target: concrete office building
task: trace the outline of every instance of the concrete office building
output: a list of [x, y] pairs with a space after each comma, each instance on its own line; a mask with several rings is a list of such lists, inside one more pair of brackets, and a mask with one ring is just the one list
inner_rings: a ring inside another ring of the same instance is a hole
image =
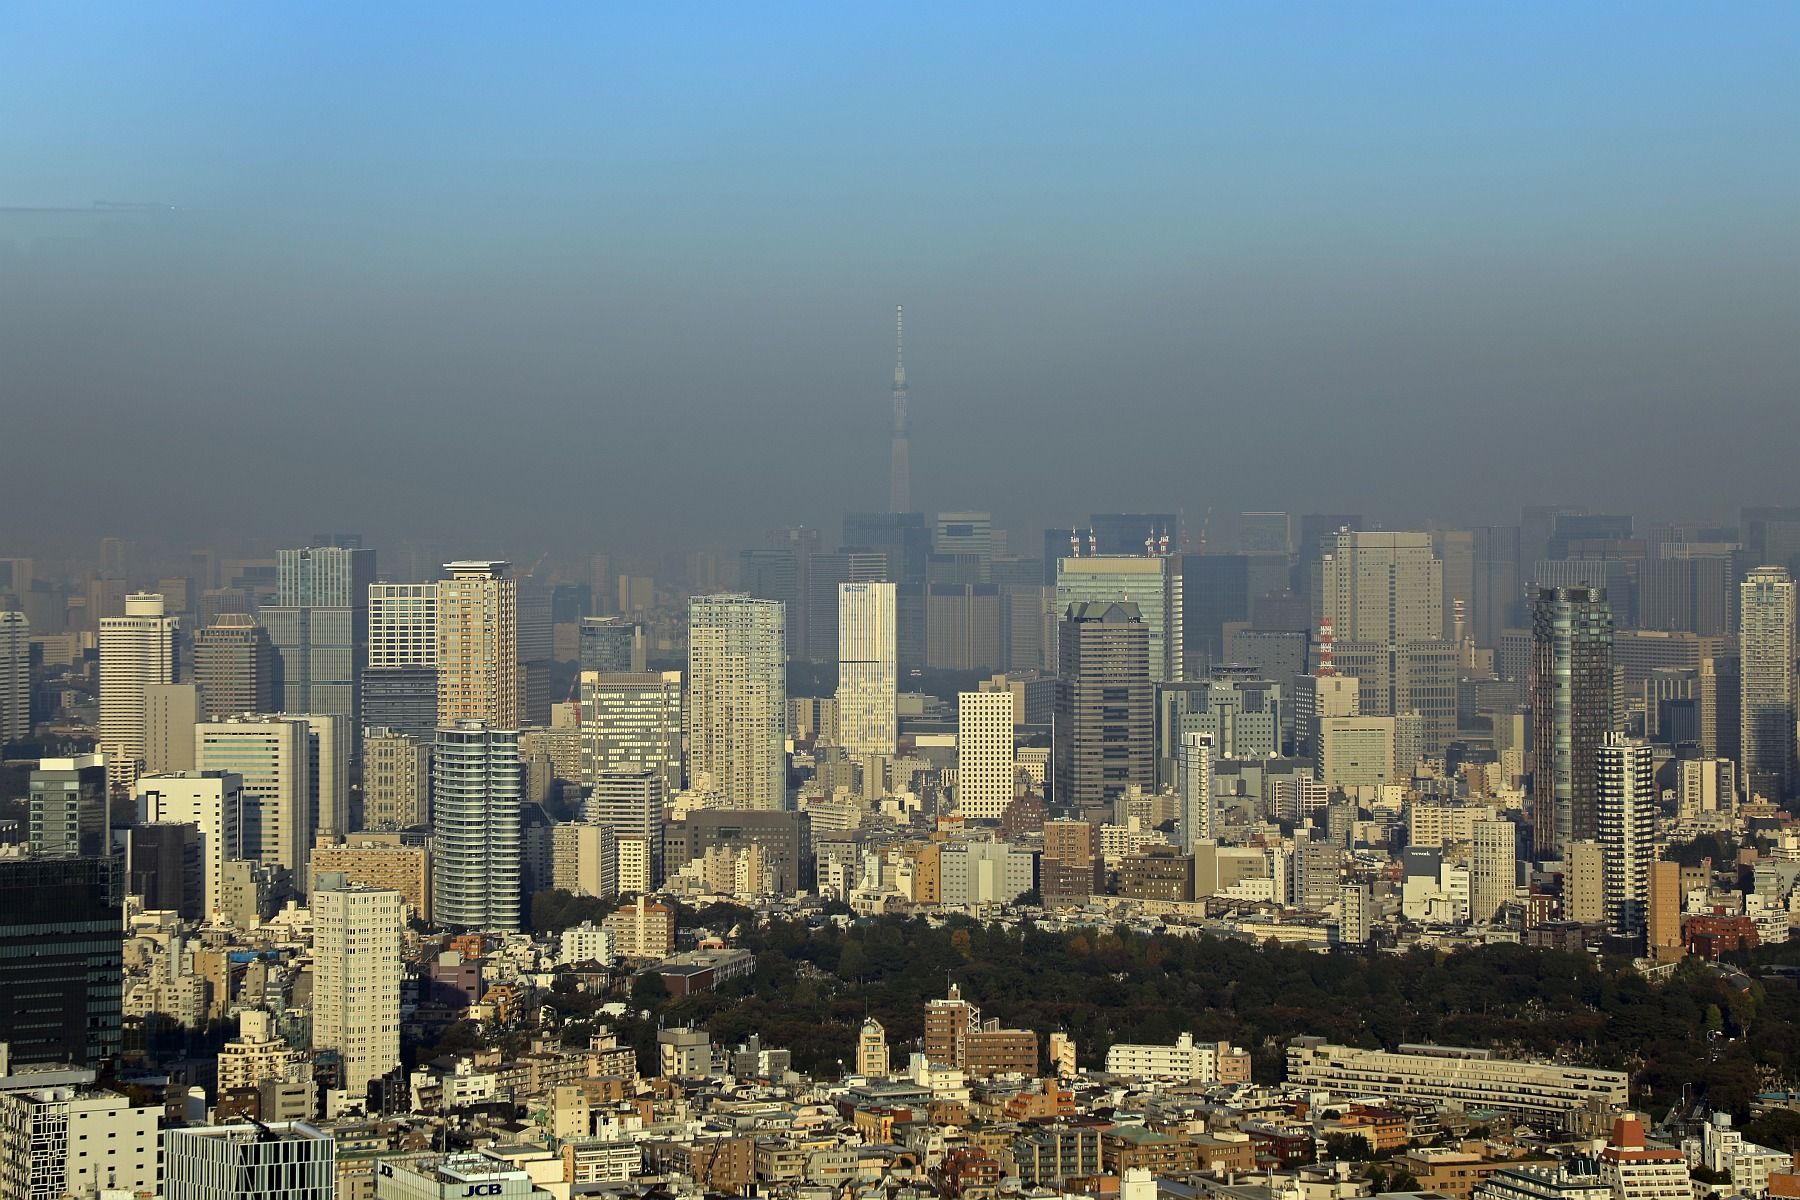
[[580, 780], [591, 787], [603, 774], [650, 771], [660, 778], [665, 796], [682, 789], [682, 677], [679, 671], [614, 673], [583, 671], [580, 677], [581, 722], [580, 727]]
[[195, 825], [184, 823], [139, 823], [125, 829], [124, 862], [126, 895], [139, 898], [143, 911], [176, 913], [183, 921], [200, 922], [206, 918], [204, 869], [200, 833]]
[[383, 727], [367, 727], [362, 743], [363, 808], [361, 826], [364, 830], [396, 830], [429, 823], [432, 743]]
[[661, 883], [663, 876], [664, 809], [668, 796], [664, 775], [654, 770], [623, 770], [602, 772], [594, 778], [583, 815], [586, 821], [609, 831], [615, 840], [633, 836], [640, 837], [651, 858], [644, 876], [633, 875], [633, 882], [643, 885], [636, 890], [645, 890]]
[[993, 903], [1008, 903], [1036, 886], [1036, 854], [1007, 842], [968, 842], [944, 845], [940, 854], [940, 904], [953, 907]]
[[400, 1065], [400, 1021], [401, 945], [404, 922], [403, 898], [399, 891], [351, 885], [342, 874], [321, 875], [310, 900], [314, 924], [312, 1016], [312, 1045], [315, 1050], [334, 1050], [342, 1057], [345, 1093], [354, 1101], [366, 1095], [369, 1082]]
[[790, 895], [813, 886], [815, 873], [810, 815], [801, 811], [700, 809], [689, 811], [684, 819], [664, 824], [665, 863], [671, 873], [715, 850], [741, 851], [752, 846], [760, 851], [773, 894]]
[[31, 854], [40, 857], [106, 857], [110, 855], [113, 806], [107, 780], [107, 767], [103, 756], [90, 754], [81, 756], [41, 759], [31, 772], [28, 785], [28, 844]]
[[1580, 840], [1566, 843], [1564, 847], [1563, 919], [1599, 926], [1605, 921], [1605, 853], [1597, 841]]
[[101, 858], [0, 859], [0, 1042], [6, 1043], [11, 1067], [64, 1064], [91, 1068], [118, 1057], [122, 1049], [123, 909], [115, 890], [113, 862]]
[[61, 1200], [65, 1197], [130, 1194], [155, 1195], [161, 1192], [161, 1104], [134, 1107], [126, 1096], [113, 1091], [60, 1086], [28, 1089], [0, 1094], [0, 1194], [11, 1200]]
[[337, 1179], [336, 1142], [329, 1134], [301, 1121], [177, 1128], [166, 1131], [164, 1141], [163, 1200], [239, 1200], [250, 1195], [262, 1200], [334, 1200]]
[[522, 696], [518, 636], [518, 582], [510, 576], [511, 564], [500, 559], [446, 563], [448, 578], [438, 583], [438, 723], [441, 728], [467, 720], [482, 721], [496, 729], [516, 730], [520, 726]]
[[1015, 695], [1010, 689], [1003, 691], [959, 692], [957, 712], [956, 808], [966, 819], [998, 821], [1016, 794], [1015, 723]]
[[1316, 773], [1318, 780], [1329, 789], [1377, 788], [1396, 779], [1396, 719], [1390, 716], [1327, 717], [1316, 722], [1319, 743]]
[[145, 690], [152, 685], [177, 683], [179, 669], [176, 645], [177, 618], [166, 614], [162, 595], [141, 593], [125, 597], [123, 616], [100, 618], [98, 635], [100, 708], [99, 751], [106, 758], [110, 786], [117, 795], [127, 794], [145, 764]]
[[807, 659], [816, 662], [837, 661], [840, 655], [842, 597], [841, 588], [846, 584], [878, 583], [886, 579], [887, 557], [879, 552], [843, 550], [835, 553], [815, 554], [809, 559], [805, 602], [807, 606]]
[[614, 832], [606, 826], [584, 822], [561, 822], [551, 828], [551, 887], [574, 894], [605, 898], [617, 894], [617, 848]]
[[144, 756], [139, 774], [162, 774], [195, 769], [194, 727], [205, 718], [199, 688], [193, 683], [153, 684], [144, 690]]
[[1614, 681], [1611, 656], [1613, 616], [1604, 588], [1539, 588], [1531, 604], [1532, 622], [1530, 704], [1532, 712], [1531, 793], [1534, 845], [1539, 857], [1555, 857], [1569, 840], [1594, 840], [1597, 830], [1596, 790], [1598, 749], [1613, 728]]
[[338, 714], [353, 724], [360, 722], [360, 679], [367, 653], [369, 588], [375, 577], [375, 551], [351, 545], [281, 550], [277, 559], [277, 603], [259, 610], [279, 661], [282, 712]]
[[316, 881], [333, 874], [342, 875], [352, 885], [396, 891], [413, 914], [424, 920], [431, 920], [431, 888], [430, 853], [427, 845], [405, 842], [399, 834], [354, 833], [343, 842], [315, 845], [311, 858], [312, 877]]
[[1108, 820], [1115, 801], [1133, 784], [1148, 790], [1154, 787], [1154, 684], [1150, 676], [1148, 629], [1136, 604], [1099, 602], [1071, 605], [1060, 626], [1058, 688], [1053, 735], [1053, 802], [1060, 810]]
[[145, 822], [164, 823], [170, 822], [192, 824], [199, 833], [203, 884], [203, 911], [209, 916], [223, 914], [223, 868], [226, 861], [243, 857], [244, 781], [241, 774], [220, 770], [143, 777], [137, 784], [135, 799], [139, 815]]
[[202, 719], [213, 720], [240, 713], [274, 711], [281, 705], [277, 658], [267, 630], [248, 614], [222, 613], [214, 624], [198, 630], [194, 639], [194, 682], [199, 689]]
[[365, 727], [385, 727], [428, 742], [434, 735], [438, 717], [438, 583], [374, 583], [369, 586], [369, 624], [368, 661], [362, 677], [362, 722]]
[[307, 728], [309, 762], [308, 811], [312, 825], [312, 835], [340, 839], [349, 831], [351, 820], [350, 764], [352, 749], [358, 745], [351, 722], [340, 714], [302, 713], [290, 717], [303, 723]]
[[308, 855], [312, 840], [312, 749], [307, 722], [295, 716], [246, 716], [199, 724], [195, 731], [197, 768], [203, 772], [227, 772], [242, 778], [242, 857], [287, 870], [300, 891], [306, 888]]
[[1597, 753], [1597, 837], [1601, 850], [1605, 918], [1610, 932], [1621, 937], [1641, 938], [1646, 934], [1651, 866], [1655, 859], [1654, 828], [1658, 807], [1651, 749], [1647, 743], [1610, 734]]
[[521, 828], [524, 781], [516, 731], [497, 730], [479, 721], [461, 721], [439, 730], [433, 758], [433, 828], [435, 833], [432, 907], [437, 923], [455, 928], [513, 931], [519, 927], [522, 878]]
[[[951, 670], [991, 670], [1001, 665], [1002, 657], [1001, 594], [996, 584], [935, 581], [925, 585], [923, 599], [924, 667]], [[899, 645], [905, 646], [905, 612], [897, 614]]]
[[893, 755], [897, 747], [897, 697], [896, 588], [891, 582], [844, 582], [838, 586], [837, 634], [839, 743], [851, 756]]
[[0, 611], [0, 746], [29, 739], [32, 730], [30, 652], [31, 625], [25, 614], [18, 611]]
[[692, 787], [719, 796], [733, 809], [781, 810], [788, 807], [786, 744], [785, 614], [783, 604], [738, 594], [693, 597], [689, 603], [689, 695], [688, 738]]
[[1796, 778], [1796, 703], [1795, 654], [1796, 586], [1785, 567], [1757, 567], [1740, 586], [1740, 707], [1742, 763], [1747, 793], [1780, 803], [1794, 794]]
[[1150, 669], [1154, 682], [1165, 683], [1184, 678], [1184, 581], [1179, 558], [1171, 556], [1114, 555], [1091, 557], [1067, 557], [1058, 560], [1056, 589], [1058, 610], [1065, 613], [1072, 604], [1124, 602], [1136, 605], [1147, 628]]

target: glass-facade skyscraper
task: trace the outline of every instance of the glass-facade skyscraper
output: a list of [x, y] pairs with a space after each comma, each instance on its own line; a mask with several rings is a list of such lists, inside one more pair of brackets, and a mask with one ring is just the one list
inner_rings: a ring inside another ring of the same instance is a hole
[[354, 722], [360, 720], [360, 680], [367, 654], [369, 585], [375, 581], [375, 551], [357, 547], [334, 546], [282, 550], [278, 556], [277, 602], [259, 612], [276, 652], [280, 673], [280, 702], [282, 712], [339, 714]]
[[1570, 840], [1592, 841], [1597, 835], [1597, 754], [1613, 726], [1613, 614], [1603, 587], [1540, 588], [1532, 602], [1532, 644], [1530, 696], [1533, 739], [1531, 759], [1534, 846], [1540, 857], [1556, 857]]

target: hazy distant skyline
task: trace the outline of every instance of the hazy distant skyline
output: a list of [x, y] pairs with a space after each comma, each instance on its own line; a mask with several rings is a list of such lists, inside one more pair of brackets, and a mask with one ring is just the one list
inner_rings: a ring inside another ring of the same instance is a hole
[[178, 210], [136, 233], [109, 221], [0, 215], [0, 433], [9, 488], [1, 551], [109, 534], [197, 543], [355, 528], [377, 546], [406, 538], [620, 550], [674, 542], [728, 548], [775, 524], [815, 523], [834, 539], [840, 512], [884, 506], [893, 304], [906, 304], [915, 506], [986, 509], [1018, 531], [1114, 509], [1361, 511], [1383, 521], [1506, 521], [1533, 500], [1671, 516], [1732, 516], [1739, 504], [1800, 502], [1792, 458], [1800, 428], [1799, 13], [1788, 6], [1377, 7], [1115, 6], [422, 7], [92, 4], [14, 8], [0, 37], [0, 207], [155, 199]]

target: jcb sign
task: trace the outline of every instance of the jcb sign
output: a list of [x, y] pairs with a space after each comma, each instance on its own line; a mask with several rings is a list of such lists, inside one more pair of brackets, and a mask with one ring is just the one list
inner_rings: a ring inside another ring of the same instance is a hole
[[486, 1184], [472, 1184], [467, 1186], [463, 1194], [467, 1197], [495, 1196], [500, 1195], [503, 1189], [500, 1183], [488, 1183]]

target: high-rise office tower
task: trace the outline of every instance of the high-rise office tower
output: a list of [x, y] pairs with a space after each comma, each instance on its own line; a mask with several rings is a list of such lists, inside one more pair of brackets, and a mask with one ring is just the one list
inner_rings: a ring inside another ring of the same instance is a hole
[[1646, 743], [1609, 733], [1597, 753], [1597, 837], [1601, 850], [1605, 918], [1610, 932], [1617, 936], [1640, 938], [1646, 933], [1651, 870], [1655, 858], [1654, 825], [1657, 808], [1651, 748]]
[[1203, 678], [1213, 665], [1226, 661], [1224, 631], [1226, 625], [1249, 620], [1251, 594], [1250, 557], [1245, 555], [1185, 554], [1180, 558], [1183, 592], [1183, 668], [1198, 678]]
[[693, 597], [689, 603], [689, 771], [695, 788], [722, 796], [727, 807], [738, 809], [784, 809], [788, 807], [786, 777], [786, 684], [784, 660], [785, 614], [782, 604], [738, 594]]
[[632, 672], [644, 672], [647, 668], [647, 648], [642, 624], [623, 617], [588, 617], [581, 620], [578, 627], [578, 658], [580, 671], [614, 674]]
[[1151, 676], [1155, 682], [1166, 683], [1184, 678], [1184, 582], [1180, 558], [1165, 555], [1147, 556], [1114, 555], [1060, 559], [1058, 566], [1057, 585], [1057, 608], [1066, 613], [1071, 605], [1120, 601], [1137, 605], [1148, 632]]
[[106, 759], [109, 781], [116, 794], [127, 794], [142, 768], [145, 756], [145, 689], [152, 685], [178, 682], [177, 644], [177, 620], [165, 614], [163, 597], [156, 594], [135, 594], [124, 599], [125, 615], [101, 619], [99, 628], [100, 752]]
[[967, 819], [998, 821], [1016, 794], [1014, 738], [1015, 697], [1011, 689], [991, 691], [961, 692], [958, 697], [956, 802], [958, 811]]
[[9, 743], [27, 740], [31, 733], [30, 622], [22, 611], [0, 611], [0, 748]]
[[300, 1121], [259, 1121], [252, 1124], [197, 1126], [167, 1130], [164, 1141], [163, 1196], [168, 1200], [237, 1200], [252, 1196], [273, 1200], [332, 1200], [336, 1193], [336, 1142], [331, 1135]]
[[1519, 530], [1517, 526], [1482, 526], [1473, 531], [1473, 590], [1470, 613], [1472, 635], [1479, 646], [1496, 649], [1503, 629], [1522, 628], [1526, 624], [1519, 572]]
[[350, 763], [353, 749], [360, 749], [349, 720], [338, 714], [306, 713], [293, 716], [307, 726], [309, 765], [308, 810], [312, 831], [309, 835], [309, 846], [313, 835], [341, 838], [348, 832], [351, 824]]
[[481, 720], [498, 729], [517, 729], [521, 718], [517, 623], [518, 619], [517, 581], [510, 577], [510, 563], [499, 560], [447, 562], [448, 578], [438, 584], [438, 719], [440, 727], [466, 720]]
[[583, 671], [580, 681], [581, 719], [580, 733], [581, 781], [591, 786], [605, 773], [651, 771], [660, 778], [665, 795], [672, 795], [683, 787], [682, 750], [682, 676], [680, 671], [608, 673]]
[[365, 1097], [369, 1083], [400, 1064], [400, 1022], [401, 946], [405, 904], [400, 891], [350, 885], [343, 874], [322, 874], [310, 900], [314, 923], [313, 986], [311, 1005], [313, 1049], [336, 1051], [342, 1056], [345, 1092], [353, 1099]]
[[243, 857], [244, 781], [241, 775], [221, 769], [144, 777], [137, 782], [135, 802], [144, 821], [154, 823], [178, 823], [192, 825], [199, 832], [204, 913], [210, 916], [224, 913], [223, 872], [225, 861]]
[[222, 613], [214, 624], [198, 630], [194, 637], [194, 682], [198, 686], [203, 718], [213, 721], [229, 715], [275, 711], [281, 702], [277, 658], [267, 630], [248, 614]]
[[1796, 711], [1795, 652], [1796, 586], [1786, 568], [1764, 566], [1752, 570], [1740, 587], [1741, 754], [1747, 794], [1781, 802], [1793, 795], [1796, 777]]
[[1093, 538], [1094, 553], [1103, 556], [1149, 556], [1179, 553], [1181, 540], [1180, 515], [1172, 512], [1140, 512], [1136, 513], [1095, 513], [1090, 515], [1088, 528]]
[[968, 582], [986, 582], [994, 553], [995, 534], [992, 513], [971, 511], [937, 512], [934, 521], [932, 539], [932, 557], [968, 563], [974, 567], [977, 577]]
[[1491, 921], [1498, 910], [1513, 897], [1516, 889], [1518, 853], [1517, 849], [1518, 827], [1508, 820], [1484, 820], [1473, 822], [1470, 888], [1471, 920], [1480, 923]]
[[119, 1055], [122, 1046], [123, 910], [115, 890], [113, 865], [108, 859], [75, 857], [42, 859], [0, 859], [0, 1042], [7, 1043], [11, 1067], [62, 1064], [93, 1068]]
[[29, 778], [29, 849], [35, 857], [108, 857], [111, 852], [111, 807], [105, 761], [97, 755], [41, 759]]
[[426, 824], [429, 818], [432, 743], [386, 727], [373, 726], [365, 729], [362, 744], [362, 782], [363, 808], [361, 829], [371, 831], [391, 831]]
[[[924, 666], [955, 670], [992, 670], [1001, 663], [1001, 598], [998, 586], [992, 583], [954, 583], [936, 582], [926, 585], [923, 606], [925, 643]], [[901, 610], [897, 614], [897, 643], [903, 647], [906, 641], [906, 614]], [[904, 596], [897, 593], [897, 610], [904, 606]], [[905, 653], [898, 654], [904, 663]]]
[[1053, 731], [1054, 801], [1058, 808], [1109, 821], [1114, 802], [1133, 783], [1149, 790], [1154, 786], [1154, 685], [1150, 673], [1149, 632], [1137, 604], [1118, 602], [1072, 604], [1059, 625], [1059, 667]]
[[890, 458], [889, 512], [904, 513], [911, 511], [909, 440], [910, 426], [908, 392], [903, 356], [903, 306], [896, 306], [896, 358], [893, 376]]
[[280, 551], [278, 558], [276, 604], [259, 610], [280, 663], [282, 712], [336, 713], [354, 722], [360, 722], [360, 678], [367, 656], [369, 586], [375, 578], [375, 551], [353, 546], [320, 546]]
[[840, 745], [851, 755], [894, 755], [897, 745], [897, 715], [896, 588], [892, 582], [846, 582], [839, 585], [838, 644], [839, 677], [837, 691]]
[[1189, 732], [1181, 736], [1176, 757], [1176, 776], [1179, 801], [1177, 829], [1182, 854], [1192, 855], [1200, 841], [1215, 838], [1212, 782], [1213, 737], [1207, 733]]
[[434, 737], [438, 718], [438, 583], [371, 583], [368, 604], [369, 635], [367, 665], [362, 676], [362, 725], [369, 727], [386, 727], [428, 742]]
[[192, 683], [152, 684], [144, 689], [144, 752], [140, 774], [160, 774], [194, 769], [194, 728], [204, 717], [199, 687]]
[[312, 750], [308, 724], [303, 718], [282, 716], [248, 716], [198, 724], [195, 731], [197, 768], [204, 772], [230, 772], [242, 778], [242, 857], [287, 870], [296, 889], [304, 893], [308, 882], [307, 862], [312, 839]]
[[519, 927], [522, 877], [521, 829], [524, 776], [516, 731], [495, 729], [483, 722], [466, 720], [439, 729], [433, 758], [432, 823], [434, 832], [433, 911], [436, 922], [454, 928], [515, 930]]
[[816, 554], [811, 558], [808, 576], [806, 657], [813, 662], [836, 662], [840, 651], [840, 590], [843, 584], [880, 582], [886, 579], [887, 560], [885, 555], [874, 551], [840, 551], [832, 554]]
[[1542, 588], [1532, 601], [1532, 651], [1529, 688], [1532, 713], [1531, 787], [1534, 848], [1541, 858], [1556, 857], [1569, 840], [1592, 841], [1596, 835], [1596, 768], [1598, 749], [1613, 728], [1614, 674], [1612, 664], [1613, 617], [1604, 588]]
[[[583, 813], [586, 820], [610, 830], [616, 839], [641, 839], [648, 853], [642, 878], [636, 871], [629, 872], [631, 890], [643, 891], [660, 884], [663, 876], [664, 806], [668, 796], [662, 775], [652, 770], [621, 769], [601, 772], [592, 779], [592, 788]], [[617, 887], [626, 888], [627, 882], [622, 871], [616, 878]]]
[[139, 898], [144, 911], [176, 912], [183, 921], [200, 922], [206, 918], [203, 847], [199, 830], [193, 824], [174, 822], [143, 823], [133, 825], [124, 832], [125, 894]]
[[888, 562], [884, 578], [899, 584], [923, 584], [926, 580], [928, 559], [931, 552], [931, 529], [927, 527], [924, 514], [915, 512], [845, 514], [843, 521], [842, 547], [847, 550], [875, 551], [883, 554]]
[[524, 725], [549, 725], [552, 702], [550, 678], [555, 655], [552, 596], [551, 589], [530, 575], [518, 581], [517, 606], [517, 653], [519, 666], [520, 720]]
[[1239, 516], [1238, 541], [1240, 554], [1277, 554], [1285, 556], [1292, 552], [1292, 534], [1290, 513], [1282, 512], [1241, 512]]

